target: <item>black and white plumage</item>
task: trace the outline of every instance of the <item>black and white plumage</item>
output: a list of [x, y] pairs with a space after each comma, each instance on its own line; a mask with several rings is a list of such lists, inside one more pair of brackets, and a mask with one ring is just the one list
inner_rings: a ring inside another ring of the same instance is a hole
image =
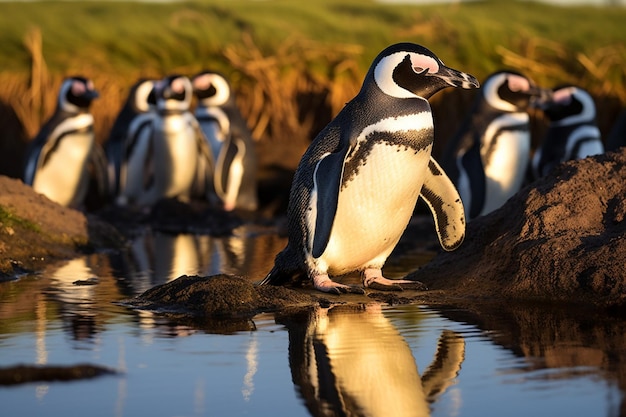
[[492, 74], [485, 79], [466, 120], [449, 143], [445, 153], [443, 165], [459, 190], [466, 212], [466, 216], [470, 219], [486, 214], [500, 207], [521, 188], [525, 179], [530, 158], [531, 140], [529, 106], [545, 92], [539, 88], [528, 78], [518, 73], [509, 71], [499, 71]]
[[83, 77], [68, 77], [63, 82], [60, 88], [56, 110], [52, 116], [43, 126], [29, 147], [24, 175], [24, 182], [32, 186], [35, 191], [64, 206], [75, 208], [85, 208], [85, 202], [91, 183], [95, 186], [94, 195], [102, 195], [103, 201], [107, 192], [106, 165], [102, 150], [96, 142], [94, 132], [94, 119], [89, 110], [91, 103], [98, 95], [91, 80]]
[[154, 119], [156, 115], [156, 102], [154, 94], [155, 80], [141, 79], [131, 86], [128, 96], [113, 125], [108, 139], [105, 145], [105, 149], [108, 161], [109, 187], [113, 197], [119, 196], [126, 187], [128, 171], [128, 164], [142, 164], [147, 155], [139, 155], [137, 151], [141, 149], [141, 143], [151, 136], [152, 132]]
[[428, 49], [412, 43], [400, 43], [388, 47], [376, 57], [366, 76], [361, 90], [318, 135], [302, 157], [293, 180], [288, 210], [289, 224], [289, 240], [286, 248], [276, 256], [274, 268], [260, 284], [281, 284], [295, 275], [304, 273], [312, 280], [315, 288], [327, 292], [364, 291], [356, 288], [334, 282], [328, 277], [355, 271], [362, 272], [364, 286], [401, 289], [398, 284], [410, 286], [416, 282], [388, 280], [382, 276], [382, 267], [403, 233], [412, 215], [417, 199], [421, 195], [433, 212], [440, 242], [445, 250], [453, 250], [461, 244], [464, 237], [465, 225], [462, 203], [452, 183], [431, 156], [434, 134], [433, 121], [428, 98], [445, 87], [475, 88], [479, 84], [472, 76], [447, 67]]
[[192, 78], [193, 89], [198, 101], [195, 111], [195, 116], [198, 121], [211, 149], [211, 153], [214, 158], [213, 164], [213, 172], [208, 172], [203, 165], [199, 174], [203, 179], [209, 192], [214, 191], [223, 209], [229, 211], [236, 209], [251, 211], [256, 210], [258, 205], [257, 188], [257, 160], [254, 142], [249, 129], [235, 102], [235, 95], [225, 77], [218, 73], [206, 71], [198, 74]]
[[588, 156], [604, 153], [604, 147], [600, 131], [596, 123], [596, 109], [594, 101], [590, 94], [582, 88], [574, 86], [563, 86], [553, 90], [552, 95], [539, 104], [549, 121], [548, 129], [539, 148], [535, 153], [532, 160], [532, 170], [534, 178], [539, 178], [549, 173], [556, 165], [569, 160], [582, 159]]
[[[192, 88], [190, 78], [180, 75], [171, 75], [157, 82], [154, 87], [156, 111], [146, 113], [145, 127], [135, 134], [131, 150], [127, 152], [126, 164], [120, 172], [120, 191], [119, 202], [142, 207], [150, 207], [161, 199], [174, 198], [189, 200], [192, 196], [196, 175], [198, 161], [201, 154], [206, 155], [210, 153], [196, 119], [190, 111], [192, 96]], [[142, 120], [135, 121], [138, 125]]]

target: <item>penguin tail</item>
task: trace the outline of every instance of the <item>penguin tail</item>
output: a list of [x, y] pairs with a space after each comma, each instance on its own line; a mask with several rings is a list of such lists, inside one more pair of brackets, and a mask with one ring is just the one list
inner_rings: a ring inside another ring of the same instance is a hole
[[255, 284], [257, 286], [272, 285], [276, 286], [287, 285], [301, 286], [303, 283], [305, 275], [303, 271], [297, 270], [289, 270], [278, 267], [276, 263], [266, 276], [265, 278]]
[[265, 278], [255, 284], [257, 286], [270, 285], [274, 285], [276, 286], [285, 284], [288, 281], [289, 275], [285, 273], [274, 265]]

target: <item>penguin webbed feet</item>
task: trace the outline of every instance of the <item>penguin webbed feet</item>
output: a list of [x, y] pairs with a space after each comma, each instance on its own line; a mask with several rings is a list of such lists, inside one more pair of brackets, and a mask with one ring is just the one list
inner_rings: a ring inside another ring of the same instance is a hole
[[348, 293], [355, 294], [365, 294], [365, 290], [360, 286], [340, 284], [331, 280], [327, 274], [321, 274], [313, 277], [313, 284], [314, 288], [320, 291], [327, 293], [339, 295]]
[[425, 291], [428, 289], [425, 284], [419, 281], [407, 280], [393, 280], [383, 277], [381, 269], [367, 269], [362, 272], [363, 285], [367, 288], [380, 291], [402, 291], [406, 290], [421, 291]]

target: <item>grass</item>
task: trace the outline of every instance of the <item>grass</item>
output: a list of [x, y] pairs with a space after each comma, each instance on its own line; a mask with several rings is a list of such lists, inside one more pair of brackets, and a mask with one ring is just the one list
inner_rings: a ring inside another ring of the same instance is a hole
[[27, 2], [3, 3], [0, 18], [0, 99], [14, 107], [31, 138], [54, 109], [58, 86], [64, 76], [79, 73], [93, 78], [102, 96], [93, 108], [99, 140], [103, 141], [130, 85], [139, 77], [159, 77], [172, 72], [192, 74], [208, 67], [228, 73], [237, 92], [240, 105], [259, 141], [307, 140], [326, 123], [356, 91], [372, 59], [381, 49], [394, 42], [409, 40], [426, 45], [448, 64], [483, 79], [491, 72], [504, 67], [518, 69], [546, 87], [573, 82], [591, 91], [601, 108], [600, 127], [606, 131], [620, 108], [626, 104], [626, 8], [576, 7], [566, 8], [529, 2], [496, 0], [423, 6], [409, 5], [386, 5], [364, 0], [321, 0], [306, 2], [287, 0], [207, 0], [203, 1], [166, 3], [84, 2]]
[[24, 229], [30, 230], [36, 232], [41, 232], [40, 227], [34, 223], [15, 215], [8, 210], [4, 207], [0, 206], [0, 232], [3, 233], [13, 234], [15, 232], [11, 230], [17, 227]]

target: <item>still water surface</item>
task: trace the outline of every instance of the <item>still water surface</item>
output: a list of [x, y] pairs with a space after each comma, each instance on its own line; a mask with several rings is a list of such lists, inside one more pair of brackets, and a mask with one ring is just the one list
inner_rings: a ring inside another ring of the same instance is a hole
[[[36, 276], [25, 276], [16, 281], [0, 283], [0, 367], [28, 364], [70, 365], [88, 363], [117, 369], [119, 374], [71, 382], [42, 382], [0, 387], [0, 416], [305, 416], [615, 416], [624, 415], [625, 320], [534, 306], [491, 307], [474, 313], [450, 307], [415, 306], [341, 306], [281, 316], [262, 314], [237, 329], [220, 330], [199, 324], [174, 322], [149, 312], [131, 310], [114, 303], [183, 274], [235, 273], [257, 280], [270, 268], [275, 254], [286, 244], [283, 238], [260, 230], [243, 230], [228, 238], [191, 235], [169, 235], [150, 232], [138, 237], [124, 256], [107, 254], [90, 255], [55, 266]], [[402, 273], [403, 264], [391, 258], [389, 268]]]

